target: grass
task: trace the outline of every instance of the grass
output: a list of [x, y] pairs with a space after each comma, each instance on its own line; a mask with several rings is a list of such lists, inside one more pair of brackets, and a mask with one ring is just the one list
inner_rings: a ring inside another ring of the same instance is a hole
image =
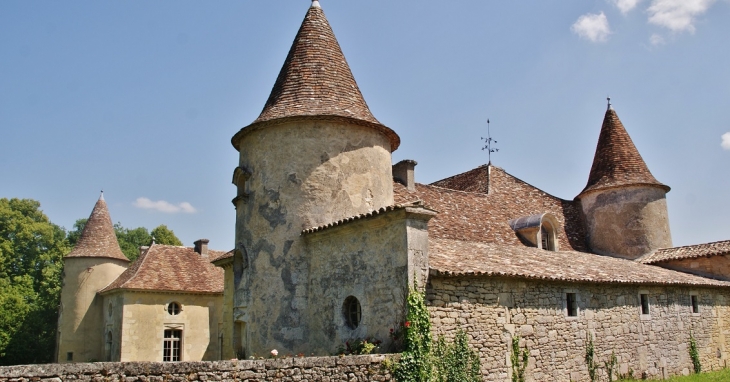
[[[724, 369], [724, 370], [713, 372], [698, 374], [693, 374], [688, 376], [674, 377], [667, 380], [673, 382], [721, 382], [730, 381], [730, 369]], [[620, 380], [623, 381], [637, 381], [635, 380]]]

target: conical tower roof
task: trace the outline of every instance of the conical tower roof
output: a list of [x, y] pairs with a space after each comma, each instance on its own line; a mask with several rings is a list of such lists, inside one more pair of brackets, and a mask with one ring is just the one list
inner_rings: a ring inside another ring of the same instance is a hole
[[337, 119], [346, 119], [351, 123], [363, 125], [376, 129], [389, 137], [392, 152], [400, 145], [400, 139], [394, 131], [380, 123], [371, 113], [362, 95], [332, 30], [318, 1], [313, 1], [296, 36], [268, 99], [259, 117], [250, 125], [242, 129], [233, 137], [232, 142], [236, 150], [241, 136], [251, 131], [269, 124], [292, 119], [314, 119], [318, 120]]
[[64, 258], [81, 257], [85, 257], [108, 258], [127, 261], [130, 261], [122, 252], [118, 243], [108, 209], [102, 193], [99, 199], [96, 203], [89, 217], [78, 241], [74, 249]]
[[609, 103], [603, 122], [592, 166], [587, 184], [581, 194], [591, 191], [624, 186], [637, 185], [657, 186], [668, 192], [670, 188], [656, 180], [649, 170], [647, 166], [624, 127], [617, 114]]

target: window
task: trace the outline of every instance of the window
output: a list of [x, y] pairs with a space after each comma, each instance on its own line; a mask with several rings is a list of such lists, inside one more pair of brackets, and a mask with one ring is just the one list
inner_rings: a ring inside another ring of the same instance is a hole
[[73, 352], [67, 352], [66, 362], [67, 361], [73, 361]]
[[354, 296], [350, 296], [345, 299], [343, 306], [343, 313], [345, 320], [346, 325], [351, 329], [355, 329], [358, 327], [361, 320], [361, 307], [359, 301]]
[[107, 362], [110, 362], [112, 357], [111, 352], [112, 354], [112, 334], [111, 332], [107, 332], [105, 348], [105, 358]]
[[691, 307], [692, 313], [696, 313], [695, 314], [699, 313], [699, 305], [698, 296], [696, 295], [690, 295], [691, 303]]
[[555, 251], [555, 248], [552, 227], [546, 222], [544, 222], [540, 229], [541, 235], [541, 248], [545, 250]]
[[578, 314], [578, 309], [577, 304], [576, 293], [566, 293], [566, 300], [567, 316], [570, 317], [576, 317]]
[[648, 294], [640, 294], [641, 312], [641, 314], [646, 315], [650, 314], [649, 307], [649, 299]]
[[181, 352], [182, 330], [166, 329], [164, 331], [163, 354], [163, 362], [176, 362], [181, 360]]
[[181, 309], [180, 304], [176, 302], [172, 302], [168, 304], [167, 310], [170, 315], [177, 315], [180, 313]]

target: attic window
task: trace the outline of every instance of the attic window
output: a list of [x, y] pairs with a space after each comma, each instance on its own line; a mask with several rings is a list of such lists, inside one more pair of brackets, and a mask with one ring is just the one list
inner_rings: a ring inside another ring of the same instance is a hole
[[557, 239], [560, 225], [559, 221], [552, 213], [543, 213], [534, 215], [526, 216], [511, 220], [509, 224], [519, 238], [525, 245], [551, 251], [559, 251]]
[[545, 250], [555, 251], [555, 244], [554, 231], [551, 226], [549, 222], [543, 222], [540, 230], [541, 242], [541, 248]]
[[175, 302], [170, 302], [172, 303], [169, 303], [167, 308], [168, 314], [173, 315], [177, 315], [181, 312], [181, 308], [179, 303]]

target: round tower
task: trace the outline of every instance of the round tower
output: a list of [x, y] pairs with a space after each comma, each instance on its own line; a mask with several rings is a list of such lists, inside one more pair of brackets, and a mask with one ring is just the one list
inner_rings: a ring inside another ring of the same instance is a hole
[[666, 199], [666, 194], [670, 188], [656, 180], [649, 170], [610, 103], [609, 99], [608, 109], [605, 115], [587, 185], [577, 197], [581, 204], [587, 230], [589, 246], [595, 253], [633, 259], [657, 249], [672, 246]]
[[[247, 348], [262, 349], [266, 346], [297, 353], [297, 344], [304, 341], [304, 329], [298, 317], [305, 307], [307, 266], [300, 237], [303, 229], [331, 223], [343, 218], [368, 212], [393, 204], [392, 169], [391, 154], [399, 145], [400, 139], [394, 131], [380, 123], [371, 113], [360, 91], [331, 28], [318, 2], [313, 1], [298, 32], [263, 110], [257, 119], [233, 136], [232, 144], [240, 153], [239, 165], [234, 174], [234, 183], [238, 188], [238, 196], [233, 200], [237, 210], [236, 241], [249, 255], [251, 277], [244, 276], [236, 295], [237, 315], [241, 327], [248, 327]], [[279, 328], [272, 332], [267, 331], [273, 327]]]
[[104, 347], [106, 335], [104, 325], [102, 298], [96, 293], [115, 280], [128, 266], [129, 260], [122, 252], [117, 241], [110, 216], [102, 193], [91, 213], [76, 245], [72, 251], [64, 257], [63, 282], [62, 286], [58, 330], [57, 358], [59, 363], [72, 362], [105, 361]]

